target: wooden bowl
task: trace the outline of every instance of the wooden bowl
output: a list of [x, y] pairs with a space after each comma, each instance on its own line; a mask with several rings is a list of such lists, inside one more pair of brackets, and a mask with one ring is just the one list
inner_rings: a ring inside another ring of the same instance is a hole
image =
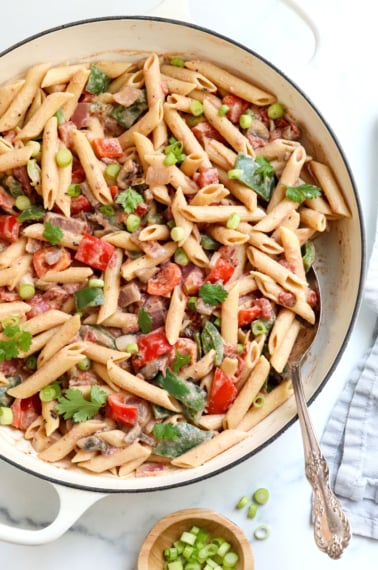
[[239, 557], [239, 561], [236, 567], [239, 570], [254, 570], [254, 559], [252, 550], [249, 541], [241, 529], [234, 523], [222, 515], [214, 511], [207, 509], [197, 508], [199, 509], [187, 509], [175, 512], [166, 516], [156, 523], [147, 536], [139, 553], [137, 570], [163, 570], [163, 550], [170, 547], [172, 543], [180, 537], [183, 531], [188, 531], [194, 525], [209, 531], [213, 537], [219, 536], [223, 538], [232, 545], [232, 550], [236, 552]]

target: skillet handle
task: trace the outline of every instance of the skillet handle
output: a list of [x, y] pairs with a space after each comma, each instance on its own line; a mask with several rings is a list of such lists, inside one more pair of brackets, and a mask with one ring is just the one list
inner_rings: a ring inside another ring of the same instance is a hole
[[51, 483], [55, 489], [59, 497], [60, 504], [58, 513], [55, 519], [47, 526], [41, 529], [35, 530], [17, 528], [4, 524], [0, 524], [0, 540], [23, 545], [39, 545], [54, 541], [62, 536], [79, 518], [88, 508], [107, 495], [102, 493], [93, 492], [71, 488]]

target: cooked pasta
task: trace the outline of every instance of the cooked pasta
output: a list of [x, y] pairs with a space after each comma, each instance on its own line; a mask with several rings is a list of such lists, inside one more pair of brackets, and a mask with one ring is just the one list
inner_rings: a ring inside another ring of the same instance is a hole
[[[311, 326], [317, 318], [317, 293], [309, 288], [306, 273], [314, 258], [314, 238], [336, 219], [351, 214], [330, 166], [309, 155], [305, 143], [312, 133], [302, 133], [294, 118], [296, 109], [286, 110], [277, 96], [207, 61], [184, 61], [183, 67], [174, 66], [169, 57], [153, 53], [141, 61], [68, 62], [33, 66], [23, 77], [0, 88], [0, 405], [9, 407], [10, 426], [21, 431], [41, 460], [65, 463], [90, 472], [125, 477], [197, 467], [248, 437], [251, 429], [293, 394], [286, 365], [304, 318]], [[282, 110], [277, 118], [271, 118], [271, 104]]]

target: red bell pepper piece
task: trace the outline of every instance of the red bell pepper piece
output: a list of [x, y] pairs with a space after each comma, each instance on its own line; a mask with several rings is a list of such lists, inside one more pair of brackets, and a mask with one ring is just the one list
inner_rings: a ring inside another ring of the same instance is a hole
[[209, 396], [209, 400], [207, 410], [209, 414], [221, 414], [226, 412], [231, 404], [234, 400], [237, 394], [237, 389], [231, 377], [225, 374], [220, 368], [216, 368], [213, 379]]
[[113, 245], [102, 240], [94, 236], [85, 233], [81, 241], [78, 249], [74, 257], [75, 259], [84, 263], [89, 266], [103, 271], [106, 269], [115, 249]]
[[210, 271], [206, 279], [207, 282], [214, 283], [218, 281], [223, 281], [223, 283], [227, 283], [233, 274], [235, 268], [232, 264], [220, 257], [214, 266]]
[[127, 401], [128, 396], [124, 394], [120, 393], [113, 393], [108, 396], [107, 403], [106, 416], [111, 419], [123, 425], [132, 426], [136, 423], [138, 414], [138, 410], [137, 405], [133, 404], [128, 404]]
[[154, 331], [140, 337], [138, 341], [138, 354], [134, 356], [132, 361], [135, 368], [140, 368], [152, 360], [168, 353], [172, 350], [173, 346], [168, 342], [163, 328], [159, 328]]
[[22, 225], [21, 223], [17, 221], [17, 217], [12, 215], [0, 215], [0, 239], [9, 242], [14, 242], [18, 240], [19, 236], [20, 229]]
[[87, 198], [82, 194], [77, 197], [71, 198], [70, 211], [71, 215], [79, 214], [81, 212], [89, 212], [93, 211], [93, 208], [91, 204]]
[[[45, 275], [47, 271], [52, 270], [57, 271], [61, 271], [69, 267], [72, 261], [70, 252], [64, 248], [58, 248], [54, 246], [43, 248], [37, 251], [33, 255], [32, 262], [37, 276], [41, 278]], [[47, 262], [46, 257], [49, 253], [52, 254], [58, 250], [60, 250], [60, 256], [56, 263], [51, 265]]]
[[123, 150], [118, 138], [114, 137], [110, 137], [106, 138], [97, 138], [92, 141], [92, 146], [95, 153], [97, 157], [102, 158], [120, 158], [123, 154]]

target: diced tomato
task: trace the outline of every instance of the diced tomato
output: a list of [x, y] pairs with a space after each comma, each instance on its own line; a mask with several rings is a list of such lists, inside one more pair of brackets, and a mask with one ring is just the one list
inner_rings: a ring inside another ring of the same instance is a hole
[[87, 198], [82, 194], [77, 197], [71, 198], [71, 202], [70, 211], [71, 215], [79, 214], [81, 212], [90, 212], [94, 209], [93, 208], [91, 204]]
[[210, 184], [215, 184], [219, 183], [219, 177], [218, 172], [216, 168], [208, 168], [198, 172], [193, 175], [193, 179], [196, 184], [201, 188]]
[[[32, 260], [35, 272], [39, 278], [43, 277], [47, 271], [52, 270], [57, 271], [61, 271], [65, 269], [71, 265], [72, 261], [70, 252], [65, 248], [60, 248], [53, 246], [43, 248], [35, 252]], [[56, 252], [60, 252], [60, 256], [56, 263], [50, 264], [46, 261], [46, 256], [55, 254]]]
[[237, 394], [237, 389], [231, 377], [225, 374], [220, 368], [216, 368], [213, 379], [209, 396], [208, 409], [207, 408], [208, 414], [221, 414], [226, 412], [231, 404], [234, 400]]
[[140, 368], [152, 360], [160, 356], [162, 356], [168, 353], [172, 350], [172, 346], [167, 339], [163, 328], [159, 328], [152, 332], [140, 337], [138, 341], [138, 347], [139, 353], [132, 358], [133, 367]]
[[147, 292], [151, 295], [158, 295], [162, 296], [167, 295], [174, 289], [174, 287], [180, 283], [182, 278], [182, 274], [180, 269], [178, 265], [174, 263], [168, 263], [157, 275], [148, 282], [147, 288]]
[[222, 103], [230, 108], [227, 114], [227, 118], [233, 123], [238, 123], [241, 115], [246, 111], [249, 106], [248, 102], [235, 95], [229, 94], [222, 98]]
[[210, 271], [206, 279], [207, 282], [214, 283], [220, 280], [224, 283], [227, 283], [233, 274], [235, 268], [232, 264], [220, 257], [214, 266]]
[[238, 326], [241, 327], [249, 325], [251, 322], [260, 317], [261, 313], [261, 309], [260, 307], [255, 305], [256, 306], [251, 307], [247, 309], [243, 309], [239, 310], [238, 315]]
[[147, 204], [143, 203], [139, 204], [138, 204], [136, 208], [134, 213], [139, 216], [142, 217], [147, 213], [148, 209], [148, 208]]
[[21, 223], [17, 221], [17, 217], [12, 215], [0, 215], [0, 239], [9, 242], [14, 242], [18, 240], [19, 236], [20, 229], [22, 225]]
[[92, 140], [92, 146], [95, 153], [98, 158], [120, 158], [123, 154], [123, 150], [118, 138], [114, 137], [108, 137], [106, 138], [97, 138]]
[[85, 233], [81, 241], [78, 249], [74, 257], [77, 260], [82, 262], [91, 267], [104, 271], [113, 255], [115, 249], [113, 245], [104, 241], [101, 239]]
[[137, 420], [138, 413], [138, 409], [136, 405], [127, 403], [127, 395], [120, 393], [113, 393], [108, 396], [107, 403], [106, 416], [111, 419], [123, 425], [130, 426], [134, 426]]
[[118, 196], [119, 190], [118, 186], [117, 185], [113, 185], [109, 187], [109, 190], [114, 201], [117, 196]]
[[13, 417], [12, 426], [18, 429], [25, 431], [31, 424], [41, 413], [41, 404], [38, 393], [35, 395], [24, 399], [16, 398], [11, 406]]
[[213, 139], [223, 142], [224, 138], [220, 134], [211, 124], [206, 121], [199, 123], [193, 127], [191, 129], [193, 133], [199, 141], [203, 144], [206, 138]]

